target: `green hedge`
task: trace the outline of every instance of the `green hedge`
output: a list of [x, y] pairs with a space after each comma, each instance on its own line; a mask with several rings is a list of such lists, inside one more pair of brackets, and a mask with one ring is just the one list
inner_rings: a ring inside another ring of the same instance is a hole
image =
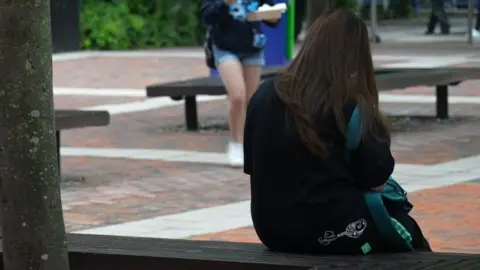
[[351, 10], [355, 10], [357, 7], [357, 1], [355, 0], [338, 0], [334, 1], [334, 7], [337, 8], [343, 8]]
[[[194, 46], [202, 43], [205, 31], [199, 19], [199, 7], [202, 0], [82, 0], [81, 14], [82, 48], [93, 50], [120, 50], [144, 48], [153, 48], [183, 46]], [[392, 8], [385, 11], [379, 6], [379, 19], [407, 17], [412, 13], [409, 1], [401, 0], [395, 0]], [[333, 6], [350, 9], [356, 9], [356, 0], [336, 0]], [[361, 14], [368, 19], [369, 7], [362, 9]]]
[[[388, 9], [384, 9], [382, 4], [377, 4], [377, 16], [379, 20], [392, 19], [409, 18], [414, 16], [414, 13], [411, 1], [401, 0], [395, 0], [390, 2], [390, 5]], [[363, 6], [361, 12], [362, 17], [369, 19], [370, 17], [370, 6]]]
[[[379, 20], [388, 19], [408, 18], [413, 16], [413, 9], [411, 1], [403, 0], [391, 0], [388, 10], [383, 8], [383, 4], [377, 2], [377, 16]], [[352, 10], [357, 10], [357, 0], [335, 0], [333, 5], [337, 8], [346, 8]], [[369, 19], [370, 17], [370, 6], [365, 5], [361, 7], [360, 14], [361, 12], [362, 17]]]
[[81, 14], [82, 48], [86, 49], [107, 50], [115, 50], [141, 48], [184, 46], [198, 45], [202, 42], [204, 33], [203, 26], [199, 23], [198, 13], [200, 1], [190, 0], [84, 0], [82, 5]]

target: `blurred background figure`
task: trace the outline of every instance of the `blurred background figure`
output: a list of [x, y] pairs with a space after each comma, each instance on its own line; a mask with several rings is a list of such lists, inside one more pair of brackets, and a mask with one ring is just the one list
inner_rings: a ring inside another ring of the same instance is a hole
[[296, 0], [295, 3], [295, 41], [299, 41], [299, 37], [301, 32], [302, 32], [304, 24], [306, 18], [307, 4], [307, 0]]
[[472, 36], [475, 38], [479, 38], [480, 36], [480, 3], [478, 3], [477, 6], [477, 17], [475, 27], [472, 31]]
[[[335, 8], [341, 8], [351, 9], [355, 4], [360, 13], [361, 6], [365, 4], [363, 0], [358, 0], [352, 7], [352, 3], [349, 4], [348, 1], [328, 0], [295, 0], [295, 40], [298, 42], [302, 42], [307, 32], [310, 25], [326, 11]], [[370, 33], [375, 35], [373, 39], [375, 43], [380, 43], [382, 38], [376, 33]], [[400, 1], [405, 1], [403, 0], [397, 0]]]
[[428, 35], [434, 34], [435, 28], [438, 22], [440, 24], [441, 32], [441, 34], [446, 35], [450, 34], [450, 24], [448, 18], [448, 16], [445, 10], [444, 0], [431, 0], [431, 13], [429, 21], [427, 25], [427, 29], [425, 34]]

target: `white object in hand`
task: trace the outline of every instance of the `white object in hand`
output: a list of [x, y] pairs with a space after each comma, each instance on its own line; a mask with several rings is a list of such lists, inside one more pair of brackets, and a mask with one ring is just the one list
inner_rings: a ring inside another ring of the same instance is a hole
[[280, 3], [273, 6], [267, 5], [265, 4], [259, 7], [256, 12], [251, 12], [247, 13], [247, 20], [250, 21], [274, 20], [280, 19], [287, 8], [286, 4], [284, 3]]
[[273, 6], [267, 5], [269, 4], [264, 4], [257, 9], [257, 12], [274, 11], [281, 11], [282, 13], [286, 11], [287, 7], [288, 6], [284, 3], [278, 3]]

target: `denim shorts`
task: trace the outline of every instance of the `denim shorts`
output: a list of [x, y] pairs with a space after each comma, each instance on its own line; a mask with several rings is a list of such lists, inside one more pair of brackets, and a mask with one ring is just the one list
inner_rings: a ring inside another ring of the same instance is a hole
[[217, 67], [222, 63], [228, 60], [232, 60], [233, 59], [239, 61], [242, 65], [261, 66], [265, 66], [265, 58], [263, 49], [257, 52], [253, 53], [232, 53], [232, 52], [220, 49], [213, 44], [213, 53], [215, 64]]

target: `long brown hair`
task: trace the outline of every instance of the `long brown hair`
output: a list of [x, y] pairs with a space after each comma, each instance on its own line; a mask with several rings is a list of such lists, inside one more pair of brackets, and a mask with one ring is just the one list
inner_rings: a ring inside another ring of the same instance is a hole
[[378, 92], [376, 84], [373, 64], [366, 25], [357, 15], [349, 11], [341, 10], [333, 10], [327, 12], [312, 24], [302, 47], [297, 55], [286, 69], [280, 73], [275, 83], [278, 95], [286, 105], [290, 114], [292, 115], [299, 138], [304, 145], [314, 154], [324, 158], [328, 157], [327, 142], [317, 132], [317, 122], [333, 113], [337, 126], [341, 133], [345, 135], [347, 123], [343, 114], [343, 107], [350, 102], [355, 102], [359, 108], [364, 131], [362, 137], [373, 133], [375, 122], [379, 122], [388, 133], [386, 122], [379, 110]]

